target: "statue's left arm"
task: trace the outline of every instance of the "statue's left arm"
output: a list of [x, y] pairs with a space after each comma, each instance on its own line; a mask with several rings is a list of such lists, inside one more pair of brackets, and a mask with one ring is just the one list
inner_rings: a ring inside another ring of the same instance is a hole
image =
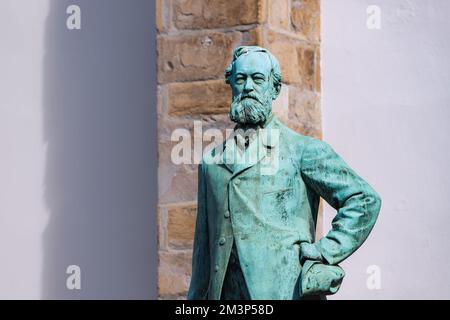
[[304, 248], [306, 256], [312, 256], [329, 264], [336, 265], [349, 256], [362, 245], [368, 236], [374, 225], [379, 213], [381, 205], [381, 199], [371, 186], [354, 172], [328, 144], [320, 140], [312, 139], [304, 148], [301, 159], [301, 171], [304, 182], [338, 211], [332, 222], [332, 228], [329, 233], [314, 244], [307, 244]]

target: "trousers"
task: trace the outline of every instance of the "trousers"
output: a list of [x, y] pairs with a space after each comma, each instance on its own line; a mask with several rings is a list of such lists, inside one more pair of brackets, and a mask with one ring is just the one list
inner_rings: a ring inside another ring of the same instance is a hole
[[221, 293], [221, 300], [249, 300], [251, 299], [240, 264], [239, 258], [235, 244], [234, 240], [233, 243], [229, 261], [228, 264]]

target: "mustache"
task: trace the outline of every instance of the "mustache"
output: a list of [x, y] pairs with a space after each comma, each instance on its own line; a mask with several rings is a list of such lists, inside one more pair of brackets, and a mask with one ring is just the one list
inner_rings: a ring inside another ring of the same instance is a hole
[[249, 94], [242, 95], [239, 100], [242, 101], [245, 99], [252, 99], [258, 101], [259, 103], [263, 103], [262, 102], [259, 96], [254, 94], [249, 93]]
[[230, 110], [230, 119], [235, 122], [243, 124], [245, 123], [250, 124], [256, 124], [260, 122], [264, 122], [271, 110], [271, 106], [260, 102], [253, 98], [248, 99], [242, 98], [232, 102]]

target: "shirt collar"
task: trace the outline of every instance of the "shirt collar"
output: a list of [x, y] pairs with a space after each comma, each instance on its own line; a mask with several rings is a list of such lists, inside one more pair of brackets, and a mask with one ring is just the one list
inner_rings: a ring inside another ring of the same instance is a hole
[[[272, 112], [271, 112], [268, 118], [263, 124], [259, 124], [254, 127], [249, 127], [246, 129], [253, 129], [256, 134], [250, 135], [248, 137], [248, 145], [254, 141], [255, 137], [259, 135], [261, 139], [262, 144], [267, 147], [272, 148], [278, 143], [279, 137], [279, 132], [276, 134], [272, 134], [272, 127], [278, 128], [275, 120], [276, 118]], [[235, 126], [234, 131], [235, 132], [234, 139], [236, 144], [240, 150], [246, 150], [246, 144], [245, 146], [246, 141], [245, 137], [238, 133], [240, 132], [239, 128], [245, 132], [244, 126], [239, 124]], [[264, 134], [260, 134], [260, 129], [265, 129]]]

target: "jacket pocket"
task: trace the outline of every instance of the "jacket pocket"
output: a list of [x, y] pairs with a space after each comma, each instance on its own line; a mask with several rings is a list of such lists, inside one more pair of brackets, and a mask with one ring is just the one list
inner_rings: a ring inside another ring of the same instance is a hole
[[293, 187], [289, 187], [287, 188], [283, 188], [275, 190], [264, 191], [263, 194], [264, 195], [269, 195], [279, 193], [283, 193], [288, 191], [293, 190]]
[[283, 227], [292, 223], [291, 219], [293, 218], [295, 211], [297, 202], [295, 200], [295, 191], [293, 187], [286, 188], [282, 188], [274, 190], [270, 190], [266, 191], [261, 194], [260, 205], [260, 211], [267, 223], [274, 225], [283, 226]]

